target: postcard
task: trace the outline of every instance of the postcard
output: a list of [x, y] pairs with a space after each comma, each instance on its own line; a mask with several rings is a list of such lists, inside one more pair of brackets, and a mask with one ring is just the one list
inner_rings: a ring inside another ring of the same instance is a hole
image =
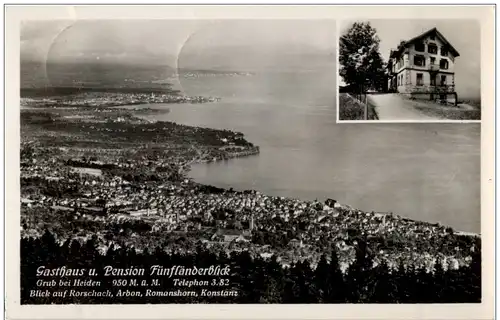
[[161, 319], [165, 318], [256, 319], [489, 319], [493, 318], [494, 240], [494, 6], [347, 6], [251, 5], [21, 6], [8, 5], [6, 9], [5, 59], [6, 175], [6, 310], [8, 319]]

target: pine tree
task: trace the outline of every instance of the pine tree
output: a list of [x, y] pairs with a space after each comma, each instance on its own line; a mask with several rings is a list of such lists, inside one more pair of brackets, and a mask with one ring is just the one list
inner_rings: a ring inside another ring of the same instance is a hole
[[352, 303], [365, 302], [368, 295], [368, 286], [370, 282], [370, 275], [373, 262], [371, 253], [369, 252], [367, 244], [366, 237], [358, 238], [358, 242], [356, 248], [355, 260], [348, 270], [348, 301]]
[[327, 293], [326, 297], [328, 303], [342, 303], [346, 302], [346, 292], [347, 290], [345, 282], [344, 276], [340, 267], [337, 253], [335, 249], [332, 250], [328, 273], [327, 284]]
[[285, 272], [277, 260], [275, 255], [273, 255], [270, 260], [265, 262], [264, 267], [264, 274], [267, 276], [265, 280], [266, 284], [263, 295], [261, 297], [261, 302], [266, 303], [281, 303], [282, 301], [285, 284]]
[[470, 299], [476, 302], [481, 302], [481, 287], [482, 273], [481, 244], [481, 240], [477, 239], [476, 247], [474, 252], [472, 255], [472, 260], [471, 264], [469, 268], [470, 278], [471, 281], [468, 283], [468, 287], [472, 288], [471, 292]]
[[314, 283], [314, 276], [309, 260], [304, 260], [301, 267], [303, 280], [300, 282], [301, 286], [300, 288], [301, 294], [301, 299], [300, 303], [317, 303], [317, 290]]
[[318, 299], [320, 303], [328, 302], [329, 287], [330, 283], [329, 282], [329, 265], [325, 255], [322, 256], [318, 264], [314, 273], [314, 282], [316, 287], [318, 291]]
[[437, 259], [435, 266], [435, 269], [433, 275], [433, 289], [432, 291], [433, 299], [432, 301], [436, 303], [442, 302], [444, 298], [443, 295], [445, 279], [445, 272], [443, 268], [441, 259]]
[[389, 303], [394, 301], [394, 289], [391, 284], [391, 277], [388, 266], [384, 260], [381, 264], [376, 267], [373, 271], [376, 276], [376, 280], [374, 284], [369, 298], [370, 302], [375, 303]]
[[55, 237], [49, 230], [45, 230], [45, 231], [41, 238], [41, 255], [39, 258], [46, 263], [46, 266], [57, 266], [59, 261], [59, 256], [60, 248], [56, 241]]

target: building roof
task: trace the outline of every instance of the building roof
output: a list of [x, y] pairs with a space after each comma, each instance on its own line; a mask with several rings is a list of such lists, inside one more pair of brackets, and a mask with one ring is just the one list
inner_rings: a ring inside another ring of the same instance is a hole
[[433, 28], [409, 40], [404, 43], [404, 46], [402, 46], [396, 50], [391, 50], [390, 55], [391, 58], [399, 56], [403, 50], [403, 49], [408, 47], [409, 45], [414, 43], [432, 34], [435, 34], [447, 47], [448, 45], [449, 50], [455, 57], [459, 57], [459, 53], [437, 29], [438, 28]]
[[241, 230], [231, 229], [226, 229], [218, 228], [216, 232], [217, 235], [224, 236], [238, 236], [243, 233], [242, 232]]

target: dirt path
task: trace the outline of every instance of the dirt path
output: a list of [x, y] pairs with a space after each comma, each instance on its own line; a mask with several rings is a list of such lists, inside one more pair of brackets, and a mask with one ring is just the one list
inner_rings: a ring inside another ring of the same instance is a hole
[[442, 118], [428, 116], [415, 109], [411, 104], [411, 102], [404, 99], [396, 94], [372, 94], [374, 95], [369, 95], [368, 99], [375, 107], [379, 117], [379, 120], [420, 120], [418, 121], [427, 120], [439, 120]]

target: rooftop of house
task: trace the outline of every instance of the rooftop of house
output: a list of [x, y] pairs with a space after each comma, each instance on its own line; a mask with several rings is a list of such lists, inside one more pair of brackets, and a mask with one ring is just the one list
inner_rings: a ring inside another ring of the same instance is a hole
[[434, 35], [438, 38], [447, 46], [449, 50], [455, 57], [459, 57], [459, 53], [437, 29], [438, 28], [433, 28], [407, 41], [401, 43], [396, 50], [391, 50], [390, 55], [391, 58], [397, 58], [403, 53], [405, 48], [408, 48], [412, 44], [429, 36]]
[[242, 232], [241, 230], [232, 229], [228, 229], [218, 228], [216, 232], [217, 235], [222, 236], [238, 236], [243, 233]]

